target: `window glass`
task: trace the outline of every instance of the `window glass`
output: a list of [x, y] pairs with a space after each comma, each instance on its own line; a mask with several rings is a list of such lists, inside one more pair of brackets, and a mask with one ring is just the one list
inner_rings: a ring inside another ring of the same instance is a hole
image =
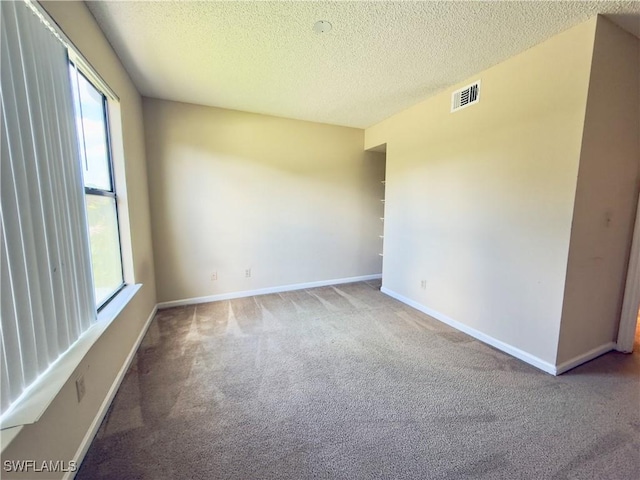
[[76, 99], [76, 119], [79, 135], [79, 141], [83, 166], [84, 182], [87, 187], [113, 191], [111, 177], [107, 136], [106, 111], [104, 97], [80, 72], [76, 74], [75, 68], [71, 67], [74, 98]]
[[123, 283], [119, 237], [117, 225], [117, 218], [115, 198], [87, 194], [86, 198], [87, 212], [90, 236], [92, 263], [94, 278], [94, 286], [97, 305], [101, 305], [110, 298], [113, 294]]

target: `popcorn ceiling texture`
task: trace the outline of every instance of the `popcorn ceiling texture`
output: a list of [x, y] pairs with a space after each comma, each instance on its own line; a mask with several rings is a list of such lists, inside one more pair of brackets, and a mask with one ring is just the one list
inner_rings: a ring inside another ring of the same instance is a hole
[[[640, 37], [640, 1], [548, 2], [194, 2], [174, 1], [170, 2], [86, 2], [142, 94], [146, 96], [311, 121], [364, 128], [376, 123], [601, 12]], [[312, 28], [316, 20], [329, 20], [334, 28], [326, 34], [316, 34]]]

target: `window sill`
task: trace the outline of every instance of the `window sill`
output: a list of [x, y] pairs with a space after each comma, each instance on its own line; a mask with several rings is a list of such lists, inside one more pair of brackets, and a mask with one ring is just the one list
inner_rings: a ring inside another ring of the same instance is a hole
[[97, 322], [93, 325], [57, 360], [42, 375], [32, 386], [27, 389], [11, 408], [3, 416], [1, 420], [2, 438], [2, 452], [8, 446], [21, 430], [21, 426], [37, 422], [66, 383], [71, 377], [88, 352], [104, 332], [118, 316], [142, 286], [141, 284], [125, 286], [98, 314]]
[[106, 323], [110, 324], [122, 311], [137, 292], [141, 288], [142, 284], [135, 284], [133, 285], [127, 285], [120, 290], [111, 301], [108, 302], [98, 313], [97, 324]]

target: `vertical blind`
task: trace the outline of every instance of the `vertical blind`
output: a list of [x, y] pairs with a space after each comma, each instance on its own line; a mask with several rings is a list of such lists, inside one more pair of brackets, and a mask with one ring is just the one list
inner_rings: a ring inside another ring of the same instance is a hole
[[0, 184], [1, 188], [1, 274], [0, 283], [1, 305], [1, 368], [0, 411], [3, 419], [28, 392], [29, 388], [96, 320], [84, 195], [66, 48], [42, 22], [25, 2], [2, 2], [0, 6], [1, 118], [2, 123]]

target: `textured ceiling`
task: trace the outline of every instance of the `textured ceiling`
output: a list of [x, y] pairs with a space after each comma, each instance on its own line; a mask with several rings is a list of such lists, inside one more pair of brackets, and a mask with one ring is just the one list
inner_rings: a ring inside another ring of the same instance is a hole
[[[170, 1], [166, 2], [86, 2], [127, 69], [140, 92], [146, 96], [326, 123], [364, 128], [384, 119], [463, 79], [500, 62], [599, 13], [605, 13], [611, 19], [640, 37], [640, 1], [533, 2], [372, 2], [271, 2], [267, 1], [227, 2]], [[317, 34], [312, 29], [317, 20], [328, 20], [334, 27], [329, 33]]]

